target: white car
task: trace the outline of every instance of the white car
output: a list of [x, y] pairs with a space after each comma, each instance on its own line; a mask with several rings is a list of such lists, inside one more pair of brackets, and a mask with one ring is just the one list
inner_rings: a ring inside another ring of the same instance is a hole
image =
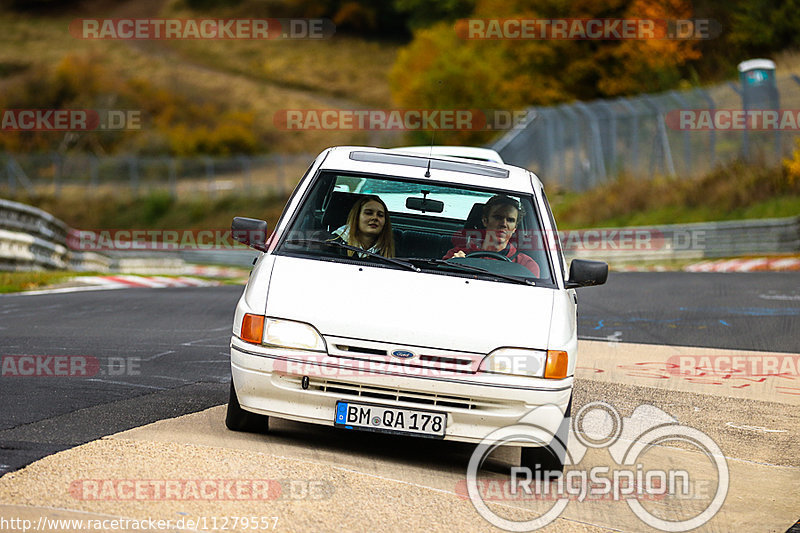
[[[266, 221], [236, 217], [232, 227], [236, 239], [262, 251], [236, 308], [231, 341], [231, 385], [226, 424], [232, 431], [267, 431], [269, 416], [354, 430], [377, 431], [475, 443], [535, 412], [530, 438], [520, 442], [523, 466], [561, 471], [564, 456], [551, 442], [569, 416], [577, 354], [576, 287], [604, 284], [609, 267], [603, 262], [573, 260], [568, 277], [554, 222], [540, 180], [528, 170], [502, 164], [432, 157], [367, 147], [332, 147], [322, 152], [301, 179], [269, 239], [265, 241]], [[394, 240], [394, 251], [350, 245], [341, 236], [351, 210], [368, 222], [360, 236], [379, 229]], [[385, 215], [374, 197], [387, 198]], [[505, 245], [501, 251], [490, 251], [484, 244]]]
[[433, 145], [431, 146], [416, 146], [392, 148], [392, 150], [423, 155], [441, 156], [471, 159], [488, 162], [500, 163], [504, 162], [499, 153], [493, 149], [487, 148], [464, 146], [455, 146]]

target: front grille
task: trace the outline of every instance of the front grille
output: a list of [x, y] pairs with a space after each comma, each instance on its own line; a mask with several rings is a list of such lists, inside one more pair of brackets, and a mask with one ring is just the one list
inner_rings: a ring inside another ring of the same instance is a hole
[[[379, 363], [390, 365], [398, 365], [408, 368], [418, 368], [438, 370], [455, 373], [465, 373], [472, 374], [476, 373], [485, 354], [478, 353], [456, 352], [449, 350], [383, 342], [352, 339], [340, 337], [326, 336], [325, 339], [329, 347], [329, 356], [370, 362], [370, 364]], [[394, 351], [410, 351], [416, 355], [409, 358], [393, 357]]]
[[385, 350], [374, 349], [363, 347], [358, 346], [340, 345], [336, 345], [336, 348], [342, 351], [350, 353], [368, 354], [371, 355], [387, 356], [388, 352]]
[[[466, 397], [406, 390], [349, 383], [339, 381], [310, 378], [308, 390], [332, 394], [345, 398], [357, 398], [398, 401], [418, 405], [424, 407], [443, 407], [468, 410], [492, 410], [507, 409], [509, 404]], [[302, 377], [292, 376], [281, 376], [281, 379], [301, 389]]]
[[439, 356], [419, 355], [419, 360], [429, 362], [447, 365], [466, 365], [468, 366], [472, 364], [472, 359], [457, 358], [451, 357]]

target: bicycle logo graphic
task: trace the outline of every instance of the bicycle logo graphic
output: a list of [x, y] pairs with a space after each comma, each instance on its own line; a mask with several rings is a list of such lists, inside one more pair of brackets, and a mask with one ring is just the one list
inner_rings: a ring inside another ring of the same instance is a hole
[[[534, 519], [523, 521], [509, 520], [498, 515], [488, 507], [478, 485], [478, 471], [489, 454], [501, 445], [519, 445], [526, 442], [540, 446], [548, 444], [553, 451], [563, 458], [565, 466], [577, 466], [590, 448], [606, 448], [615, 462], [613, 482], [608, 478], [602, 485], [607, 497], [624, 500], [635, 515], [646, 524], [666, 532], [685, 532], [703, 525], [716, 515], [724, 503], [729, 487], [729, 472], [726, 460], [719, 446], [707, 435], [698, 429], [679, 424], [677, 420], [657, 407], [649, 405], [639, 405], [630, 416], [623, 418], [613, 406], [605, 402], [595, 401], [583, 406], [571, 420], [572, 436], [567, 444], [567, 435], [556, 435], [536, 424], [538, 407], [525, 415], [515, 424], [494, 431], [481, 441], [471, 456], [467, 471], [467, 490], [469, 498], [478, 513], [491, 524], [508, 531], [531, 531], [544, 527], [560, 516], [574, 494], [570, 490], [575, 488], [573, 483], [564, 483], [569, 493], [558, 495], [551, 507]], [[716, 471], [716, 491], [704, 509], [691, 517], [680, 520], [667, 520], [652, 513], [643, 506], [639, 497], [655, 494], [663, 495], [668, 494], [675, 495], [688, 485], [690, 476], [686, 470], [643, 470], [640, 458], [648, 450], [669, 443], [680, 443], [700, 450], [712, 463]], [[580, 479], [586, 484], [589, 479], [596, 481], [611, 470], [607, 467], [595, 466], [589, 470], [571, 469], [563, 474], [571, 480]], [[531, 471], [524, 467], [512, 467], [512, 494], [519, 487], [530, 491]], [[584, 426], [592, 426], [587, 421], [603, 420], [602, 431]], [[618, 480], [635, 481], [634, 486], [617, 484]], [[542, 476], [537, 472], [537, 490]], [[581, 494], [584, 498], [587, 492], [584, 484]], [[526, 474], [520, 483], [517, 474]], [[546, 435], [551, 442], [545, 442], [541, 435]]]

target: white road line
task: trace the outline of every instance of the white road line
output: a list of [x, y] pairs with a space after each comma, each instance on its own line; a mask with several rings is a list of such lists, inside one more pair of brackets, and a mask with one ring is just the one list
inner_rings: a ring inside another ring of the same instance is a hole
[[135, 387], [145, 388], [159, 390], [168, 390], [164, 387], [161, 387], [139, 384], [117, 381], [108, 380], [95, 378], [85, 380], [87, 381], [100, 382], [112, 384], [123, 385]]
[[127, 288], [128, 287], [113, 285], [106, 285], [102, 286], [98, 285], [99, 286], [92, 286], [74, 287], [51, 289], [27, 291], [0, 295], [0, 297], [25, 296], [36, 295], [41, 295], [63, 293], [82, 292], [86, 291], [109, 290]]
[[774, 433], [786, 432], [786, 430], [773, 429], [769, 429], [764, 427], [757, 426], [741, 425], [736, 425], [730, 422], [727, 422], [726, 425], [733, 428], [751, 431]]
[[151, 361], [161, 357], [172, 353], [177, 353], [173, 350], [169, 350], [164, 352], [150, 356], [151, 357], [144, 358], [141, 360], [146, 361]]

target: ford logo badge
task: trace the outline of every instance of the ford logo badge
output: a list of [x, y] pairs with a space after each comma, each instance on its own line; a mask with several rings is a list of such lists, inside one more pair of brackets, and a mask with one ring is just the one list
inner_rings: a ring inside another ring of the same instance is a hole
[[392, 356], [403, 359], [413, 358], [415, 355], [413, 352], [405, 350], [394, 350], [391, 354]]

